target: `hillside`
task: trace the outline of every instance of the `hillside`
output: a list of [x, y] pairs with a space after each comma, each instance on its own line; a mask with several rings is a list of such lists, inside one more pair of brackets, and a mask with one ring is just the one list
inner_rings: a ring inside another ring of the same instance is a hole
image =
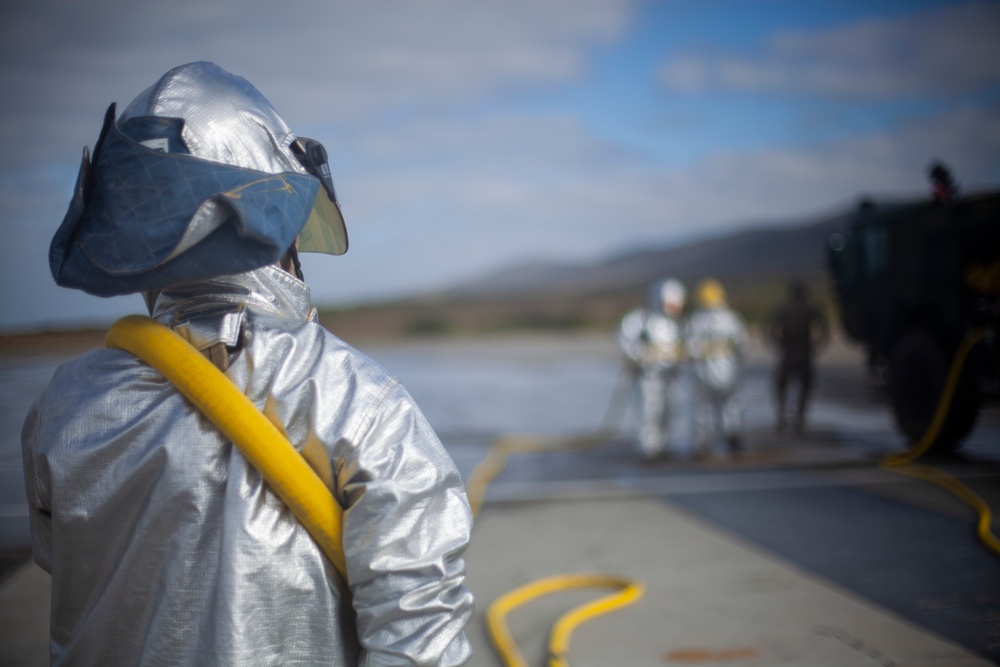
[[767, 278], [785, 280], [793, 276], [815, 279], [824, 271], [825, 239], [842, 228], [846, 216], [838, 216], [800, 227], [761, 227], [683, 245], [623, 253], [593, 265], [521, 265], [478, 279], [444, 292], [441, 297], [462, 299], [543, 296], [582, 297], [640, 291], [652, 281], [665, 275], [673, 276], [691, 284], [709, 274], [725, 282], [756, 281]]
[[612, 328], [627, 310], [642, 302], [647, 285], [662, 276], [675, 276], [692, 287], [702, 277], [713, 276], [726, 284], [731, 303], [752, 323], [761, 321], [783, 298], [788, 281], [794, 278], [807, 281], [815, 298], [835, 317], [828, 289], [824, 258], [828, 236], [843, 229], [846, 213], [795, 227], [762, 226], [687, 244], [621, 253], [594, 264], [540, 263], [519, 265], [483, 276], [447, 290], [397, 302], [322, 313], [325, 323], [348, 336], [358, 327], [377, 332], [404, 334], [487, 333], [518, 329], [543, 329]]

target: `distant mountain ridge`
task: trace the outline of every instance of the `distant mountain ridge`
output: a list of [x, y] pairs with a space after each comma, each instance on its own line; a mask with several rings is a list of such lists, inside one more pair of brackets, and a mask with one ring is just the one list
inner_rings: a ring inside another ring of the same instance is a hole
[[850, 214], [846, 212], [801, 226], [762, 226], [685, 244], [623, 253], [593, 264], [535, 263], [519, 265], [490, 274], [445, 291], [439, 295], [446, 299], [469, 300], [489, 298], [546, 297], [579, 298], [640, 292], [651, 282], [663, 276], [674, 276], [689, 284], [710, 275], [726, 283], [784, 281], [794, 277], [815, 281], [824, 274], [826, 241], [831, 234], [841, 231]]

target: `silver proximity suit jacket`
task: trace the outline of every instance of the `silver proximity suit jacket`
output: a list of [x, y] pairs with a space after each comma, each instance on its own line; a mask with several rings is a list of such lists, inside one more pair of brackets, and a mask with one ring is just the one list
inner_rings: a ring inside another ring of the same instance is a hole
[[659, 311], [648, 308], [638, 308], [627, 313], [621, 321], [617, 338], [619, 346], [627, 358], [645, 371], [665, 371], [675, 369], [683, 358], [683, 348], [681, 334], [681, 329], [676, 320]]
[[735, 391], [740, 381], [742, 360], [745, 355], [748, 342], [747, 331], [740, 317], [728, 307], [698, 308], [687, 320], [684, 330], [685, 343], [695, 378], [705, 387], [713, 391], [725, 393]]
[[159, 295], [154, 315], [201, 348], [270, 419], [280, 424], [344, 507], [344, 542], [349, 584], [344, 582], [295, 518], [238, 452], [162, 376], [124, 351], [97, 349], [61, 367], [29, 413], [21, 439], [35, 560], [52, 575], [51, 657], [53, 665], [458, 665], [472, 654], [463, 629], [473, 611], [473, 597], [465, 587], [462, 554], [470, 538], [471, 514], [457, 469], [407, 392], [379, 366], [314, 323], [307, 286], [274, 266], [247, 273], [176, 288]]

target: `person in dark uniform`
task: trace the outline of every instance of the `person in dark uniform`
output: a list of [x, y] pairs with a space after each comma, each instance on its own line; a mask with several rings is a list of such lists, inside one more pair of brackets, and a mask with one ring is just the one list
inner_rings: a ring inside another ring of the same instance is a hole
[[775, 375], [775, 388], [777, 403], [777, 429], [782, 432], [788, 425], [786, 408], [789, 385], [798, 384], [798, 399], [792, 422], [795, 433], [801, 433], [805, 425], [805, 418], [814, 378], [814, 357], [817, 350], [827, 343], [828, 329], [825, 319], [819, 309], [809, 301], [805, 284], [800, 281], [794, 281], [789, 285], [787, 302], [778, 307], [771, 316], [766, 329], [767, 339], [778, 349], [779, 359]]

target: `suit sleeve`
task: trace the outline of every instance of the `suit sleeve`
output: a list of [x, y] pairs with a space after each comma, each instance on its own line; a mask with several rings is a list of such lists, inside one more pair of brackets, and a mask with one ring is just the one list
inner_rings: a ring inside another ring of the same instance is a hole
[[403, 388], [393, 381], [363, 425], [337, 477], [346, 509], [344, 517], [344, 547], [357, 622], [357, 633], [363, 649], [361, 665], [461, 665], [471, 657], [471, 648], [463, 630], [473, 612], [473, 597], [464, 585], [465, 567], [462, 555], [471, 537], [472, 515], [460, 475], [429, 424]]

